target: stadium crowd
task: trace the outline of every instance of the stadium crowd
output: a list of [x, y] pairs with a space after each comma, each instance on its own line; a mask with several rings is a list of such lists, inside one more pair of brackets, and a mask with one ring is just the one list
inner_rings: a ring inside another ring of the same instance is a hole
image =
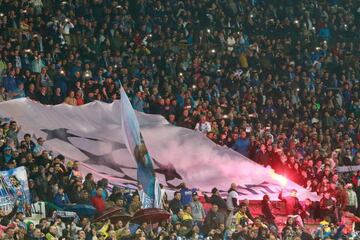
[[[156, 114], [162, 114], [174, 125], [196, 129], [218, 144], [230, 147], [260, 164], [274, 168], [279, 173], [323, 197], [312, 217], [322, 218], [331, 214], [334, 209], [347, 210], [357, 215], [360, 198], [360, 173], [337, 173], [337, 166], [360, 164], [360, 82], [360, 2], [351, 0], [317, 0], [313, 1], [281, 0], [226, 1], [222, 0], [172, 1], [138, 0], [134, 1], [82, 0], [65, 1], [49, 0], [1, 0], [0, 5], [0, 102], [25, 96], [45, 104], [61, 104], [81, 105], [96, 100], [111, 102], [119, 97], [118, 91], [121, 86], [126, 90], [136, 110]], [[98, 188], [98, 201], [93, 202], [97, 209], [104, 210], [105, 205], [100, 196], [106, 193], [106, 182], [94, 183], [88, 175], [84, 182], [68, 176], [78, 176], [77, 163], [65, 164], [62, 156], [51, 159], [48, 151], [42, 148], [42, 139], [31, 140], [29, 135], [19, 140], [17, 136], [18, 127], [15, 122], [6, 122], [0, 127], [2, 170], [22, 165], [28, 167], [32, 201], [43, 200], [51, 201], [60, 207], [70, 203], [89, 202]], [[125, 204], [131, 214], [139, 208], [139, 202], [121, 198], [120, 205]], [[49, 223], [44, 223], [29, 231], [52, 235]], [[261, 236], [258, 220], [254, 221], [257, 237], [241, 236], [232, 239], [271, 239]], [[96, 239], [87, 222], [82, 228], [89, 239]], [[212, 233], [219, 236], [225, 231], [225, 225], [217, 225]], [[191, 215], [185, 205], [181, 205], [180, 217]], [[183, 226], [175, 221], [173, 227], [179, 233]], [[339, 216], [330, 216], [333, 223], [337, 225]], [[82, 239], [79, 231], [71, 238]], [[116, 232], [124, 226], [110, 226]], [[235, 231], [244, 232], [240, 223]], [[190, 231], [196, 235], [201, 230], [196, 228]], [[26, 233], [16, 230], [18, 235]], [[37, 240], [42, 237], [30, 236]]]

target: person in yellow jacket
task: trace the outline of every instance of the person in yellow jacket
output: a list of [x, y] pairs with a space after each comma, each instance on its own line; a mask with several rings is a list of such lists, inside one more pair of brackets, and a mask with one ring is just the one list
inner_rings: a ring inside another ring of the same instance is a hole
[[247, 207], [245, 203], [241, 203], [239, 207], [239, 211], [234, 215], [236, 225], [237, 224], [239, 224], [243, 226], [247, 226], [251, 221], [247, 215], [246, 216]]
[[246, 54], [245, 53], [241, 53], [239, 58], [240, 64], [242, 68], [248, 68], [249, 66]]
[[46, 240], [58, 240], [57, 236], [56, 238], [58, 230], [56, 226], [50, 226], [49, 231], [45, 236]]
[[98, 233], [102, 235], [100, 236], [103, 236], [105, 239], [109, 237], [108, 231], [110, 227], [111, 222], [109, 218], [99, 230]]
[[192, 221], [193, 219], [191, 211], [191, 206], [189, 205], [185, 207], [183, 212], [180, 217], [182, 221]]

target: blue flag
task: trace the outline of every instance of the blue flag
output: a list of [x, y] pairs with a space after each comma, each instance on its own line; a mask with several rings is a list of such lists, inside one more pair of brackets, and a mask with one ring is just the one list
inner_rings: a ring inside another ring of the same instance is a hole
[[121, 87], [120, 91], [121, 95], [121, 117], [122, 129], [125, 134], [124, 138], [126, 146], [134, 160], [136, 161], [137, 165], [137, 179], [139, 183], [142, 187], [142, 191], [140, 191], [140, 197], [142, 201], [143, 208], [160, 207], [160, 188], [156, 178], [152, 159], [147, 149], [143, 138], [141, 134], [139, 123], [136, 117], [135, 111], [133, 109], [131, 104], [125, 91]]

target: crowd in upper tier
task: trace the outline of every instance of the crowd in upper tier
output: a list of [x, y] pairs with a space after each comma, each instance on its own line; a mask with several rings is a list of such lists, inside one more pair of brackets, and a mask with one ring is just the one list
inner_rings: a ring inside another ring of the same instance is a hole
[[259, 163], [272, 166], [275, 170], [307, 188], [320, 194], [331, 193], [341, 183], [353, 182], [355, 191], [360, 197], [359, 182], [360, 174], [355, 173], [345, 176], [336, 172], [336, 167], [344, 165], [358, 165], [360, 161], [360, 40], [360, 2], [352, 0], [317, 0], [313, 1], [283, 0], [197, 0], [171, 1], [153, 0], [72, 0], [68, 1], [48, 0], [1, 0], [0, 8], [0, 102], [25, 96], [45, 104], [61, 104], [81, 105], [96, 100], [111, 102], [119, 97], [120, 85], [127, 91], [135, 110], [164, 115], [172, 124], [201, 131], [218, 144], [228, 146]]

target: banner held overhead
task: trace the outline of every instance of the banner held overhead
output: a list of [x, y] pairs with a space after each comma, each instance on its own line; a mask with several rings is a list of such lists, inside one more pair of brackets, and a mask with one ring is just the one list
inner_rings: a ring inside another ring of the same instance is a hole
[[[285, 181], [271, 170], [263, 167], [228, 148], [217, 145], [202, 134], [196, 131], [170, 125], [162, 116], [135, 112], [148, 150], [153, 158], [154, 168], [158, 180], [165, 188], [174, 189], [184, 181], [189, 188], [198, 188], [203, 191], [210, 192], [213, 187], [226, 191], [232, 182], [238, 183], [239, 198], [246, 198], [252, 200], [261, 200], [265, 192], [274, 200], [277, 199], [279, 191], [283, 188], [288, 189], [296, 189], [300, 200], [308, 198], [315, 200], [319, 199], [317, 195], [290, 181]], [[127, 148], [124, 138], [125, 134], [122, 128], [121, 102], [117, 101], [111, 104], [100, 102], [94, 102], [81, 106], [72, 106], [64, 104], [53, 106], [46, 106], [28, 99], [23, 98], [0, 103], [0, 116], [16, 119], [24, 131], [46, 139], [45, 146], [52, 150], [60, 153], [70, 159], [80, 161], [83, 173], [92, 172], [96, 178], [107, 178], [111, 184], [137, 186], [137, 165]]]

